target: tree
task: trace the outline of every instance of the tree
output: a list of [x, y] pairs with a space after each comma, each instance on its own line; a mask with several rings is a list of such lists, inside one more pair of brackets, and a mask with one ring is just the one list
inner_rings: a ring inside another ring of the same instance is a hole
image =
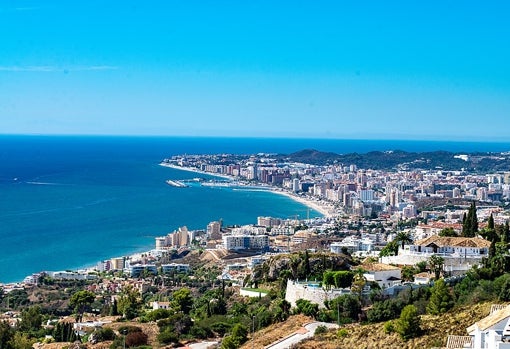
[[434, 273], [436, 281], [440, 278], [441, 273], [443, 269], [444, 262], [444, 258], [437, 255], [432, 255], [429, 259], [428, 263], [429, 265], [430, 270]]
[[406, 244], [408, 244], [413, 242], [413, 240], [410, 233], [409, 232], [401, 231], [397, 233], [396, 240], [397, 241], [401, 244], [401, 248], [403, 251], [405, 243]]
[[495, 226], [494, 219], [492, 213], [490, 214], [492, 215], [490, 215], [488, 220], [487, 229], [495, 230]]
[[396, 330], [404, 340], [407, 340], [419, 336], [421, 332], [420, 323], [420, 317], [418, 313], [417, 308], [413, 305], [408, 305], [403, 308], [400, 317], [397, 321], [396, 326]]
[[451, 227], [448, 227], [441, 230], [438, 235], [444, 237], [458, 237], [458, 235], [455, 230]]
[[309, 300], [301, 299], [297, 299], [296, 304], [297, 312], [309, 316], [315, 317], [315, 315], [317, 315], [319, 308], [318, 304], [310, 302]]
[[0, 348], [9, 348], [9, 344], [8, 343], [10, 342], [14, 335], [14, 330], [10, 327], [8, 323], [3, 321], [0, 321]]
[[380, 257], [389, 256], [394, 256], [398, 254], [398, 250], [399, 244], [398, 246], [398, 241], [394, 240], [393, 240], [388, 243], [387, 243], [385, 247], [382, 248], [379, 254]]
[[367, 282], [367, 281], [364, 275], [365, 271], [361, 268], [358, 268], [355, 272], [355, 273], [351, 287], [351, 291], [361, 297], [362, 292]]
[[129, 320], [134, 318], [138, 315], [138, 311], [141, 305], [140, 295], [138, 291], [132, 286], [128, 285], [128, 286], [124, 287], [117, 303], [117, 308], [119, 313], [123, 315], [123, 317]]
[[39, 306], [33, 306], [26, 309], [21, 312], [21, 320], [19, 325], [19, 329], [23, 332], [28, 333], [33, 333], [41, 329], [42, 320], [41, 309]]
[[404, 281], [411, 281], [411, 283], [414, 279], [414, 275], [418, 272], [416, 271], [418, 270], [411, 266], [406, 265], [402, 267], [402, 271], [401, 273], [403, 282]]
[[33, 344], [37, 340], [33, 339], [30, 339], [27, 334], [23, 334], [20, 332], [16, 332], [13, 337], [10, 341], [8, 345], [10, 345], [10, 348], [15, 349], [32, 349]]
[[76, 322], [82, 322], [83, 314], [87, 308], [94, 301], [95, 297], [94, 293], [86, 290], [76, 291], [71, 297], [70, 300], [70, 305], [73, 306], [76, 313]]
[[436, 315], [442, 314], [446, 312], [453, 307], [454, 303], [453, 297], [449, 289], [445, 283], [443, 279], [438, 279], [440, 280], [435, 281], [434, 285], [431, 290], [431, 296], [428, 304], [426, 309], [429, 314]]
[[361, 311], [361, 304], [359, 299], [357, 296], [348, 294], [337, 297], [330, 302], [330, 307], [336, 314], [337, 319], [344, 319], [357, 320], [359, 315]]
[[331, 286], [335, 285], [335, 281], [334, 276], [335, 276], [335, 272], [331, 271], [325, 271], [323, 274], [323, 278], [322, 282], [326, 289], [330, 289], [331, 287]]
[[474, 201], [473, 201], [468, 211], [467, 215], [464, 216], [463, 221], [462, 236], [467, 237], [474, 237], [478, 231], [478, 220], [476, 210], [476, 205]]
[[172, 293], [172, 304], [175, 310], [176, 311], [180, 311], [184, 313], [185, 314], [189, 314], [193, 304], [193, 298], [189, 289], [186, 288], [182, 288]]
[[347, 288], [351, 286], [353, 281], [354, 275], [355, 274], [351, 271], [338, 271], [334, 272], [334, 279], [335, 287], [340, 288]]

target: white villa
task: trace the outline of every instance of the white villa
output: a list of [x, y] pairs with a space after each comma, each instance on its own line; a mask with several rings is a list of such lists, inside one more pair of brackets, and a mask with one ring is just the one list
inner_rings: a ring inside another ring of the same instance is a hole
[[333, 242], [330, 246], [330, 251], [337, 254], [342, 253], [342, 248], [346, 248], [349, 253], [359, 252], [360, 251], [371, 252], [374, 246], [374, 242], [370, 238], [366, 237], [362, 239], [351, 236], [348, 236], [340, 242]]
[[450, 237], [442, 237], [435, 235], [424, 239], [416, 241], [413, 244], [404, 246], [404, 249], [399, 248], [398, 255], [394, 256], [381, 257], [380, 261], [387, 264], [406, 265], [416, 265], [417, 262], [426, 261], [433, 255], [438, 255], [444, 258], [445, 262], [445, 270], [454, 274], [465, 272], [475, 265], [479, 265], [484, 257], [488, 257], [488, 253], [491, 242], [482, 238]]
[[363, 274], [367, 281], [372, 282], [377, 282], [381, 288], [388, 288], [397, 285], [401, 284], [401, 269], [395, 266], [379, 263], [370, 263], [361, 265], [361, 268], [367, 271]]
[[510, 349], [510, 306], [498, 305], [493, 305], [490, 314], [486, 317], [467, 328], [468, 336], [448, 336], [446, 348], [460, 348], [483, 349]]

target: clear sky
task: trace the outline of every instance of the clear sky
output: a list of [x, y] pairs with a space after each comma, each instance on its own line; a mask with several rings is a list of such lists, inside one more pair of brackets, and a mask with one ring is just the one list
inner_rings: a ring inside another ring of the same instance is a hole
[[510, 141], [510, 1], [296, 1], [196, 1], [192, 0], [168, 1], [22, 1], [0, 1], [0, 134], [98, 134], [297, 137], [482, 140]]

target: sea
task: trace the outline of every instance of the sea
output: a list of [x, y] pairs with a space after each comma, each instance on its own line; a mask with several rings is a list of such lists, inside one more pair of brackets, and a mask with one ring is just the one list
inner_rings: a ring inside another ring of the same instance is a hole
[[204, 175], [158, 166], [163, 159], [179, 154], [202, 154], [233, 153], [240, 154], [273, 153], [287, 154], [305, 149], [342, 153], [394, 150], [412, 151], [416, 152], [442, 150], [457, 152], [494, 151], [510, 151], [510, 143], [445, 142], [435, 141], [305, 139], [182, 137], [75, 136], [74, 136], [0, 135], [0, 283], [20, 282], [26, 276], [39, 271], [71, 270], [92, 266], [101, 260], [154, 249], [154, 237], [165, 235], [183, 226], [193, 229], [205, 229], [209, 222], [221, 219], [225, 225], [257, 223], [257, 216], [288, 217], [319, 217], [320, 213], [308, 210], [305, 206], [284, 196], [265, 191], [193, 185], [187, 188], [175, 188], [164, 183], [168, 179], [190, 179]]

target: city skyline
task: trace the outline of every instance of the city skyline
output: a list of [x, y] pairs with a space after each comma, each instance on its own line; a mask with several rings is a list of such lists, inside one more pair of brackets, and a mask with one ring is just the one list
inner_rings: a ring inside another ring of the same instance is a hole
[[0, 57], [0, 134], [46, 134], [282, 137], [370, 139], [407, 139], [477, 141], [510, 141], [504, 126], [510, 114], [510, 66], [510, 28], [506, 22], [509, 5], [503, 1], [486, 4], [474, 1], [461, 3], [432, 1], [426, 3], [398, 2], [387, 4], [372, 2], [309, 2], [275, 3], [264, 1], [254, 3], [179, 1], [105, 3], [97, 1], [64, 3], [23, 1], [0, 4], [0, 30], [3, 40]]

